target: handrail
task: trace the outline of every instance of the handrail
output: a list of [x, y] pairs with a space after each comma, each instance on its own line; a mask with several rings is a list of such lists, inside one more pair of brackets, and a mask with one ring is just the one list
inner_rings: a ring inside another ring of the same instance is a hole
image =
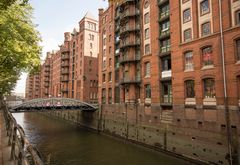
[[16, 120], [9, 111], [5, 104], [3, 104], [3, 112], [6, 125], [7, 136], [9, 137], [8, 145], [11, 146], [11, 160], [15, 160], [16, 161], [18, 165], [28, 165], [32, 164], [37, 165], [44, 165], [44, 163], [42, 159], [34, 146], [32, 146], [28, 140], [22, 127], [18, 124], [17, 124]]

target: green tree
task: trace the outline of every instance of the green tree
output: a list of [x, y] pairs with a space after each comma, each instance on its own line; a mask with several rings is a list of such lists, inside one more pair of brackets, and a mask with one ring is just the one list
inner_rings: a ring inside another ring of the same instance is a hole
[[21, 73], [30, 71], [35, 70], [39, 68], [40, 62], [41, 47], [39, 45], [40, 40], [41, 42], [40, 36], [35, 26], [32, 21], [32, 7], [28, 4], [26, 0], [0, 0], [0, 95], [10, 92], [14, 87]]

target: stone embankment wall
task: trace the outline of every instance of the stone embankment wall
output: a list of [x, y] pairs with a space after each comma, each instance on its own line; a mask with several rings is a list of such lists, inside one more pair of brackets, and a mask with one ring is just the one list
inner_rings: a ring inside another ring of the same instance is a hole
[[[43, 113], [83, 126], [109, 134], [113, 136], [117, 136], [140, 144], [145, 145], [154, 149], [172, 153], [181, 156], [196, 160], [199, 160], [203, 162], [215, 164], [228, 164], [227, 158], [228, 149], [227, 144], [226, 131], [221, 129], [220, 131], [215, 129], [216, 123], [213, 122], [209, 123], [207, 128], [205, 128], [204, 123], [200, 123], [200, 128], [198, 122], [190, 121], [185, 121], [185, 125], [177, 124], [181, 121], [174, 122], [172, 111], [163, 111], [160, 113], [154, 113], [152, 109], [151, 112], [147, 112], [145, 107], [133, 105], [110, 105], [99, 108], [101, 110], [94, 112], [87, 112], [71, 110], [45, 112]], [[240, 146], [238, 142], [240, 142], [240, 137], [235, 128], [233, 134], [233, 143], [236, 151], [240, 152]], [[236, 157], [240, 158], [239, 153]], [[234, 164], [238, 164], [236, 161]]]

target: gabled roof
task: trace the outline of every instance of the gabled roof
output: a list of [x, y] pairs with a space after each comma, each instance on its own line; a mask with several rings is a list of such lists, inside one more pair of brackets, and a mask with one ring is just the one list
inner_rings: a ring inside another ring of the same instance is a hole
[[88, 11], [84, 17], [84, 18], [88, 18], [91, 19], [96, 20], [96, 19], [92, 13]]

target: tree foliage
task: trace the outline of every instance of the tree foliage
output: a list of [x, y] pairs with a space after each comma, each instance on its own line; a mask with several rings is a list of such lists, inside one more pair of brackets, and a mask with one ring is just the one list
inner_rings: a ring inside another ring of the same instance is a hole
[[31, 71], [38, 68], [40, 64], [40, 57], [41, 49], [39, 45], [40, 39], [40, 34], [36, 31], [35, 26], [32, 21], [32, 7], [28, 4], [26, 0], [0, 0], [0, 95], [11, 91], [15, 85], [22, 71]]

